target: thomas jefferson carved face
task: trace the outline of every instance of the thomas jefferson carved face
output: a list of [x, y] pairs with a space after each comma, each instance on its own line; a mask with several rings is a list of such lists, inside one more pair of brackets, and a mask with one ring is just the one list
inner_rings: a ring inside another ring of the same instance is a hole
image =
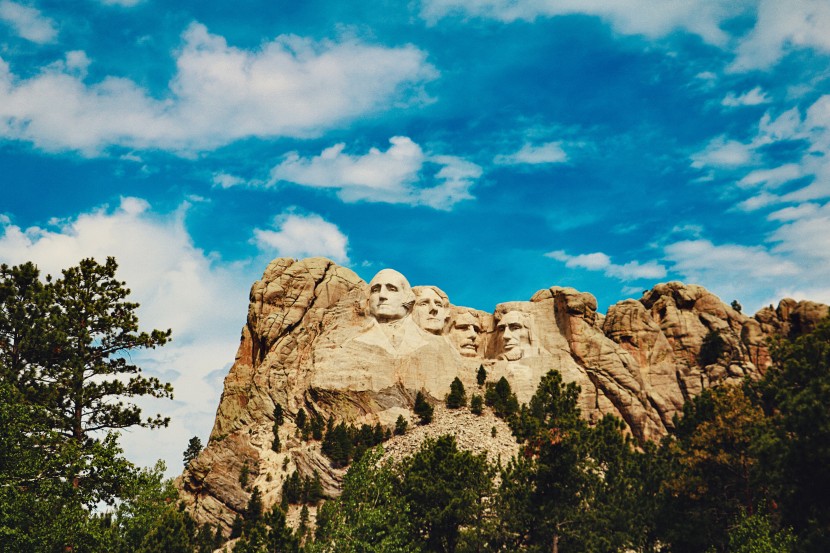
[[416, 298], [412, 313], [413, 319], [422, 329], [433, 334], [440, 335], [443, 331], [445, 325], [449, 315], [449, 303], [448, 298], [440, 293], [435, 287], [429, 286], [418, 286], [413, 289]]
[[502, 357], [509, 361], [513, 361], [521, 359], [524, 355], [526, 351], [530, 352], [531, 340], [530, 331], [526, 315], [518, 311], [509, 311], [502, 316], [497, 325], [496, 329], [499, 335]]
[[400, 273], [391, 269], [383, 269], [376, 274], [369, 284], [369, 310], [378, 322], [384, 323], [401, 319], [408, 315], [412, 307], [415, 298], [407, 279]]
[[449, 333], [449, 337], [451, 341], [462, 355], [466, 357], [473, 357], [477, 356], [478, 337], [481, 332], [481, 328], [479, 319], [469, 312], [465, 312], [458, 315], [454, 321]]

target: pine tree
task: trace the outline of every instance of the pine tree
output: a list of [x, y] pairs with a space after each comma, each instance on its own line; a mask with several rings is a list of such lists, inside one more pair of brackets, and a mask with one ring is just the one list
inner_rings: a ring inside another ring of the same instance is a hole
[[395, 435], [403, 435], [406, 433], [408, 424], [407, 420], [400, 414], [396, 421], [395, 426], [395, 432], [394, 430]]
[[183, 462], [185, 467], [187, 467], [191, 461], [197, 457], [202, 450], [202, 444], [200, 439], [196, 435], [189, 440], [187, 449], [183, 452]]
[[434, 409], [427, 401], [423, 393], [420, 390], [416, 395], [414, 406], [414, 413], [420, 418], [420, 424], [429, 424], [432, 420]]
[[449, 393], [446, 399], [446, 406], [451, 409], [455, 409], [466, 406], [467, 402], [465, 390], [463, 384], [457, 376], [451, 384]]
[[483, 399], [480, 395], [474, 394], [471, 398], [470, 404], [470, 408], [472, 413], [480, 416], [483, 412]]
[[481, 387], [485, 384], [487, 376], [487, 372], [482, 364], [478, 369], [476, 377], [478, 386]]
[[15, 386], [29, 404], [40, 406], [43, 423], [52, 430], [49, 447], [53, 454], [64, 458], [67, 471], [63, 478], [73, 484], [76, 498], [89, 505], [114, 500], [132, 468], [120, 455], [115, 431], [136, 426], [152, 428], [167, 426], [169, 419], [160, 415], [142, 420], [141, 408], [125, 399], [142, 396], [172, 398], [172, 387], [155, 378], [142, 376], [140, 367], [129, 363], [131, 351], [164, 345], [169, 339], [170, 331], [139, 332], [136, 312], [138, 304], [125, 301], [130, 292], [115, 276], [117, 264], [111, 256], [103, 266], [92, 259], [84, 259], [77, 266], [63, 270], [61, 278], [41, 284], [37, 268], [30, 263], [16, 267], [0, 266], [0, 374]]

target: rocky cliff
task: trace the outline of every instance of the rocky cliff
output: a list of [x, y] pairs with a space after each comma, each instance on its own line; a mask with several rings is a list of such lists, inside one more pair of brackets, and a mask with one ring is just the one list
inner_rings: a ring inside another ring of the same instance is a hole
[[[770, 363], [767, 341], [771, 335], [796, 335], [808, 330], [829, 311], [827, 305], [783, 299], [777, 308], [768, 307], [749, 318], [701, 287], [674, 282], [657, 285], [638, 300], [619, 301], [602, 316], [592, 295], [557, 286], [537, 292], [530, 300], [500, 303], [493, 314], [452, 305], [444, 292], [433, 286], [410, 287], [404, 276], [390, 270], [381, 271], [368, 285], [348, 269], [320, 257], [300, 261], [282, 258], [273, 261], [251, 289], [248, 316], [233, 367], [228, 374], [208, 445], [177, 482], [182, 495], [197, 521], [229, 527], [236, 515], [244, 511], [254, 485], [260, 489], [266, 506], [278, 501], [283, 482], [295, 470], [304, 475], [320, 474], [325, 494], [336, 495], [344, 469], [333, 469], [318, 440], [302, 438], [296, 419], [301, 409], [311, 417], [391, 428], [401, 414], [414, 427], [412, 408], [417, 391], [425, 393], [436, 405], [443, 401], [454, 378], [461, 379], [469, 393], [476, 389], [476, 371], [484, 366], [490, 382], [505, 376], [521, 402], [529, 400], [543, 374], [554, 368], [581, 387], [580, 406], [588, 420], [609, 413], [620, 417], [639, 441], [665, 436], [684, 401], [710, 386], [759, 376]], [[435, 422], [388, 441], [389, 454], [405, 455], [430, 434], [453, 432], [465, 448], [507, 458], [516, 450], [507, 426], [487, 411], [480, 418], [465, 411], [447, 410], [437, 406]], [[283, 408], [287, 420], [279, 429], [280, 451], [273, 451], [275, 406]]]

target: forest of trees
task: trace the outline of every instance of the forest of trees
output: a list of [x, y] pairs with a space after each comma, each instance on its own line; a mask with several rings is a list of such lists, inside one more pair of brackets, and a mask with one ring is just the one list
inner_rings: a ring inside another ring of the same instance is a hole
[[[521, 447], [519, 456], [495, 462], [461, 449], [450, 435], [427, 440], [413, 455], [397, 463], [384, 459], [381, 443], [392, 435], [392, 428], [348, 426], [301, 413], [303, 437], [319, 440], [335, 466], [348, 466], [341, 497], [324, 499], [318, 479], [298, 476], [285, 486], [286, 500], [265, 510], [258, 488], [253, 488], [248, 507], [233, 528], [237, 552], [546, 552], [797, 553], [830, 552], [830, 319], [794, 339], [779, 338], [771, 344], [773, 364], [760, 380], [709, 389], [686, 405], [671, 434], [658, 443], [637, 444], [624, 431], [623, 421], [607, 416], [590, 425], [577, 409], [578, 388], [554, 371], [547, 373], [529, 404], [519, 405], [506, 380], [488, 382], [482, 368], [473, 409], [480, 413], [482, 404], [507, 421]], [[42, 278], [34, 264], [0, 267], [0, 552], [162, 552], [203, 553], [222, 547], [229, 539], [216, 528], [196, 525], [179, 503], [162, 465], [140, 470], [122, 456], [117, 431], [135, 426], [162, 427], [169, 421], [159, 414], [145, 419], [131, 397], [173, 397], [170, 385], [142, 375], [125, 352], [164, 345], [171, 331], [139, 331], [135, 304], [127, 301], [129, 290], [115, 278], [116, 262], [85, 259], [55, 279]], [[466, 393], [458, 382], [448, 391], [447, 406], [467, 410]], [[286, 522], [287, 499], [301, 506], [300, 527], [293, 530]], [[432, 408], [421, 395], [417, 405], [420, 424], [431, 424]], [[193, 439], [184, 453], [185, 465], [198, 454], [202, 443]], [[318, 508], [316, 529], [309, 526], [309, 506]], [[393, 430], [397, 436], [408, 432], [402, 418]], [[282, 408], [278, 406], [274, 429], [284, 422]]]

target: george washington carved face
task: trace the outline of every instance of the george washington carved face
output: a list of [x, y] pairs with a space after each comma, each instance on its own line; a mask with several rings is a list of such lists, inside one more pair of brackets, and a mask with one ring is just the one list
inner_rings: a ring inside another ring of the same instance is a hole
[[383, 269], [376, 274], [369, 284], [369, 310], [378, 322], [385, 323], [401, 319], [407, 316], [411, 310], [415, 297], [407, 280], [401, 273], [392, 269]]
[[442, 334], [447, 320], [449, 316], [449, 301], [447, 296], [437, 288], [433, 286], [418, 286], [413, 288], [416, 298], [412, 313], [413, 320], [425, 331], [438, 335]]

